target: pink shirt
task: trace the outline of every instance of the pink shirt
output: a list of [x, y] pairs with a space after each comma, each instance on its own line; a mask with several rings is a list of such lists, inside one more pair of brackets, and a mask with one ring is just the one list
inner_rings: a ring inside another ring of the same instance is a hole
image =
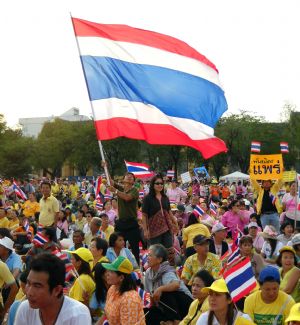
[[[237, 227], [242, 233], [245, 227], [249, 222], [249, 211], [244, 211], [240, 210], [238, 214], [233, 213], [231, 210], [226, 212], [225, 212], [223, 216], [222, 217], [222, 223], [226, 228], [227, 226], [232, 233], [232, 234], [237, 231]], [[242, 217], [242, 218], [240, 217], [241, 215]]]
[[180, 203], [182, 198], [186, 198], [187, 196], [186, 192], [185, 192], [181, 189], [178, 187], [174, 188], [176, 189], [169, 188], [167, 191], [166, 195], [168, 196], [170, 203], [176, 203], [176, 204]]

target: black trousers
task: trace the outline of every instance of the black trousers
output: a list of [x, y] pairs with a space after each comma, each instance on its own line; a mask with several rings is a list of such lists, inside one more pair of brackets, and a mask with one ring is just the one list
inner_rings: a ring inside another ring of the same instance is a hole
[[[182, 320], [188, 313], [189, 307], [193, 300], [191, 297], [180, 291], [176, 291], [174, 292], [164, 292], [161, 297], [160, 301], [170, 307], [170, 308], [166, 307], [160, 303], [156, 306], [151, 307], [148, 314], [146, 316], [146, 325], [153, 325], [160, 324], [161, 321], [167, 321]], [[174, 311], [170, 309], [171, 307]]]
[[125, 242], [128, 241], [130, 245], [130, 248], [137, 261], [138, 265], [140, 264], [140, 260], [139, 243], [141, 240], [141, 235], [139, 226], [136, 220], [132, 219], [134, 220], [128, 220], [124, 221], [120, 220], [117, 220], [115, 229], [116, 231], [121, 233], [124, 238]]

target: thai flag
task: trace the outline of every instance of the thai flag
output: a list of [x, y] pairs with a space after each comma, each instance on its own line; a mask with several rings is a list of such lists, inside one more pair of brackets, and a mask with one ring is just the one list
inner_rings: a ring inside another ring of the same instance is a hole
[[95, 208], [98, 210], [102, 210], [103, 208], [103, 204], [99, 195], [98, 196], [96, 199], [96, 203]]
[[144, 191], [139, 191], [139, 198], [142, 199], [143, 199], [145, 195]]
[[143, 308], [151, 308], [151, 302], [150, 293], [146, 291], [139, 287], [137, 287], [137, 291], [139, 295], [142, 300], [143, 304]]
[[234, 303], [249, 294], [256, 286], [256, 281], [253, 272], [250, 259], [246, 258], [223, 273], [223, 277], [226, 283], [232, 299]]
[[83, 185], [80, 189], [81, 193], [84, 194], [87, 192], [87, 188], [84, 186]]
[[52, 254], [56, 256], [62, 260], [65, 264], [66, 273], [65, 276], [65, 281], [68, 282], [69, 282], [72, 277], [73, 279], [73, 273], [72, 271], [74, 267], [72, 263], [70, 261], [67, 254], [57, 249], [53, 251], [52, 250]]
[[167, 177], [172, 178], [174, 178], [175, 174], [175, 171], [173, 170], [168, 170], [167, 173]]
[[27, 234], [27, 236], [30, 240], [32, 236], [32, 232], [30, 230], [30, 225], [28, 220], [26, 219], [25, 218], [23, 225], [24, 228]]
[[107, 202], [107, 200], [111, 200], [113, 197], [110, 192], [107, 192], [104, 196], [104, 198]]
[[37, 232], [37, 233], [34, 237], [32, 243], [33, 241], [33, 243], [36, 247], [40, 247], [42, 246], [49, 241], [47, 237], [46, 237], [41, 233]]
[[95, 194], [96, 199], [97, 197], [98, 196], [100, 191], [100, 187], [102, 180], [101, 176], [99, 176], [96, 181], [95, 184], [94, 188]]
[[150, 166], [144, 163], [130, 162], [125, 161], [125, 166], [126, 164], [127, 171], [133, 173], [136, 177], [140, 178], [144, 178], [151, 177], [155, 174], [151, 171], [150, 170]]
[[109, 325], [108, 318], [107, 320], [106, 315], [103, 320], [103, 321], [102, 325]]
[[139, 250], [140, 264], [143, 270], [145, 271], [147, 270], [149, 266], [148, 265], [148, 255], [149, 251], [147, 250], [143, 250], [142, 244], [143, 243], [139, 242]]
[[13, 189], [17, 196], [21, 198], [23, 200], [27, 200], [27, 196], [26, 195], [16, 183], [17, 182], [13, 181]]
[[259, 153], [261, 149], [261, 143], [256, 141], [252, 141], [251, 144], [251, 152], [257, 152]]
[[203, 209], [198, 205], [197, 204], [193, 211], [193, 213], [194, 213], [198, 216], [203, 216], [205, 213]]
[[212, 202], [211, 202], [209, 207], [211, 214], [214, 214], [212, 215], [217, 216], [217, 209], [216, 205]]
[[106, 25], [73, 18], [73, 25], [80, 51], [81, 59], [90, 99], [93, 109], [97, 136], [99, 140], [107, 140], [122, 137], [144, 140], [151, 144], [161, 144], [190, 146], [201, 152], [205, 159], [227, 150], [225, 143], [214, 136], [214, 128], [218, 120], [227, 109], [227, 105], [223, 90], [220, 84], [218, 70], [208, 59], [184, 42], [172, 37], [155, 32], [134, 28], [124, 25]]
[[289, 153], [289, 147], [287, 142], [280, 142], [280, 147], [281, 153]]
[[277, 198], [277, 197], [270, 192], [269, 195], [273, 205], [275, 205]]

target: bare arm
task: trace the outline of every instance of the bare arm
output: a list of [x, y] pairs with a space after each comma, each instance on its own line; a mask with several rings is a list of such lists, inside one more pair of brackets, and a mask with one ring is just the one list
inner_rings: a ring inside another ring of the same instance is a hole
[[289, 280], [285, 288], [281, 289], [288, 294], [291, 294], [295, 288], [300, 278], [300, 271], [299, 269], [295, 269], [291, 275]]

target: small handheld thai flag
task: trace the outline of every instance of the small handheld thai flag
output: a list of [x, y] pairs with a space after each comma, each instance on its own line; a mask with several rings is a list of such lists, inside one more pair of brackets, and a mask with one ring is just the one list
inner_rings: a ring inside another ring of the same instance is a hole
[[113, 197], [110, 192], [108, 192], [104, 195], [104, 199], [107, 200], [111, 200]]
[[256, 286], [256, 281], [253, 272], [250, 259], [246, 258], [240, 262], [224, 272], [223, 277], [227, 285], [229, 292], [234, 303], [244, 297], [252, 291]]
[[27, 200], [27, 196], [26, 195], [16, 183], [17, 182], [13, 181], [13, 189], [17, 196], [21, 198], [23, 200]]
[[139, 198], [142, 199], [143, 199], [145, 195], [144, 191], [139, 191]]
[[174, 178], [175, 174], [175, 171], [173, 170], [168, 170], [167, 173], [167, 177], [172, 178]]
[[212, 202], [211, 201], [209, 208], [212, 215], [216, 216], [217, 214], [217, 209], [216, 205]]
[[255, 152], [259, 153], [261, 149], [261, 143], [257, 141], [252, 141], [251, 144], [251, 152]]
[[148, 265], [148, 250], [143, 250], [142, 244], [143, 243], [139, 242], [139, 250], [140, 264], [143, 270], [145, 271], [147, 270], [149, 266]]
[[95, 208], [98, 210], [102, 210], [103, 208], [103, 204], [100, 198], [97, 198]]
[[57, 249], [53, 251], [52, 254], [56, 256], [60, 259], [65, 263], [65, 271], [66, 269], [65, 280], [67, 282], [69, 282], [72, 277], [73, 279], [73, 273], [72, 271], [74, 267], [72, 263], [70, 261], [67, 254]]
[[103, 320], [103, 321], [102, 325], [109, 325], [108, 318], [107, 320], [106, 315]]
[[275, 205], [277, 198], [278, 197], [274, 196], [270, 191], [269, 195], [273, 205]]
[[140, 178], [144, 178], [151, 177], [155, 174], [151, 171], [150, 170], [150, 166], [144, 163], [129, 162], [125, 161], [125, 166], [126, 164], [127, 171], [133, 173], [136, 177]]
[[27, 236], [30, 240], [32, 236], [32, 232], [30, 230], [30, 225], [28, 220], [26, 219], [25, 218], [23, 225], [24, 228], [27, 234]]
[[139, 287], [138, 286], [137, 291], [139, 295], [142, 300], [143, 304], [143, 308], [151, 308], [151, 302], [150, 293], [145, 291]]
[[198, 216], [203, 216], [205, 213], [203, 209], [198, 205], [197, 204], [193, 211], [193, 213], [194, 213]]
[[45, 243], [49, 242], [48, 238], [43, 235], [43, 234], [38, 232], [34, 237], [32, 243], [33, 241], [33, 243], [36, 247], [40, 247], [44, 245]]
[[281, 153], [289, 153], [289, 147], [287, 142], [280, 142], [280, 145]]

